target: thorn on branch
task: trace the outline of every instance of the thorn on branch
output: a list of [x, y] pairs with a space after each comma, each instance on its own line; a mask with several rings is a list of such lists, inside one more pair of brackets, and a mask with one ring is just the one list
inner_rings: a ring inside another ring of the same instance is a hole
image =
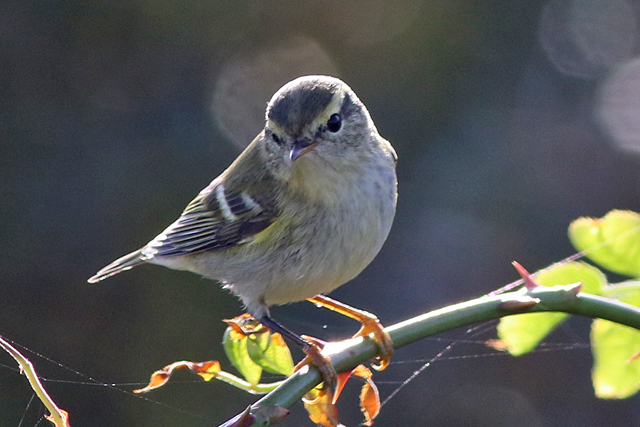
[[[522, 278], [524, 282], [526, 289], [530, 291], [544, 287], [540, 283], [535, 280], [534, 276], [529, 273], [522, 265], [515, 261], [513, 261], [512, 264], [516, 269]], [[565, 285], [566, 290], [570, 291], [571, 295], [575, 296], [582, 291], [582, 283], [578, 283], [571, 285]]]
[[290, 412], [288, 409], [278, 405], [271, 406], [259, 406], [255, 407], [251, 406], [247, 407], [243, 412], [220, 426], [221, 427], [241, 427], [262, 426], [266, 426], [277, 423], [283, 420]]
[[543, 286], [536, 282], [532, 275], [520, 264], [516, 260], [511, 263], [518, 272], [524, 281], [525, 287], [530, 290]]
[[256, 418], [251, 412], [251, 406], [249, 406], [240, 414], [239, 414], [228, 422], [224, 424], [224, 427], [249, 427], [253, 425], [256, 419]]

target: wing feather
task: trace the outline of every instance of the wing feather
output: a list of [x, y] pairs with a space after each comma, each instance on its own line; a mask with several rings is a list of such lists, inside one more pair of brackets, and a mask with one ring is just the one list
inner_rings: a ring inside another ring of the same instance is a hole
[[[208, 187], [199, 194], [185, 209], [181, 216], [143, 249], [143, 253], [148, 256], [170, 257], [187, 255], [205, 251], [214, 251], [226, 249], [240, 244], [244, 244], [251, 241], [251, 237], [267, 228], [277, 219], [278, 215], [275, 205], [275, 198], [263, 193], [260, 198], [250, 196], [242, 192], [224, 189], [223, 180], [217, 179]], [[224, 196], [224, 200], [219, 199]]]

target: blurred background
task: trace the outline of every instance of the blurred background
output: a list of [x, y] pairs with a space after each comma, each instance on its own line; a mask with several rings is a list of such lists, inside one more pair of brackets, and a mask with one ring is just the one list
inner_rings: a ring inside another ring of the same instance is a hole
[[[241, 303], [217, 285], [192, 274], [146, 265], [93, 286], [85, 280], [110, 261], [143, 245], [175, 219], [187, 203], [237, 156], [262, 128], [265, 103], [282, 84], [302, 74], [332, 74], [345, 80], [366, 104], [381, 134], [392, 142], [399, 155], [399, 204], [394, 228], [380, 255], [364, 273], [331, 296], [377, 314], [385, 324], [481, 295], [518, 278], [510, 263], [514, 258], [533, 272], [574, 253], [565, 234], [570, 221], [580, 216], [601, 216], [613, 208], [640, 210], [640, 60], [638, 47], [640, 4], [637, 0], [393, 1], [380, 0], [235, 2], [158, 0], [12, 1], [0, 3], [0, 334], [45, 357], [28, 353], [57, 403], [70, 412], [73, 426], [211, 426], [227, 420], [255, 399], [222, 383], [204, 383], [186, 374], [144, 399], [122, 392], [141, 387], [153, 371], [176, 360], [219, 360], [231, 371], [220, 344], [225, 326], [220, 320], [241, 314]], [[640, 400], [604, 401], [594, 398], [590, 380], [589, 320], [573, 318], [552, 336], [549, 342], [568, 343], [571, 350], [533, 353], [519, 358], [501, 356], [481, 344], [496, 335], [490, 325], [477, 335], [456, 331], [397, 350], [393, 366], [376, 376], [383, 400], [417, 369], [457, 338], [464, 340], [415, 379], [384, 407], [375, 425], [492, 426], [628, 426], [640, 424]], [[41, 426], [42, 404], [28, 402], [33, 393], [9, 356], [0, 353], [0, 416], [2, 426]], [[296, 331], [328, 340], [349, 337], [359, 325], [303, 302], [273, 309], [273, 316]], [[356, 425], [363, 421], [356, 404], [359, 384], [355, 381], [339, 404], [343, 424]], [[300, 403], [296, 405], [285, 425], [312, 425]]]

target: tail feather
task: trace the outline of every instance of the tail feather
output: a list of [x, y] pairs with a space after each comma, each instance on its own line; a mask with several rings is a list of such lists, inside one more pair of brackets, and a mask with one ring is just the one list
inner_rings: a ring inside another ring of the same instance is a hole
[[123, 271], [125, 271], [145, 262], [140, 250], [138, 250], [120, 258], [98, 271], [95, 275], [88, 279], [88, 283], [96, 283], [100, 281]]

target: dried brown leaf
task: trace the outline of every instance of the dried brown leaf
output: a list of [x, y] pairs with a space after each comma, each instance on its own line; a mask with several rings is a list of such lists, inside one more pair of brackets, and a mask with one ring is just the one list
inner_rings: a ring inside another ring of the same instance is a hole
[[215, 361], [210, 361], [197, 363], [186, 361], [179, 361], [166, 366], [162, 369], [157, 371], [152, 374], [148, 385], [141, 389], [134, 390], [134, 393], [145, 393], [162, 386], [169, 380], [174, 370], [179, 369], [187, 369], [208, 381], [215, 377], [221, 369], [219, 362]]
[[359, 378], [368, 379], [372, 377], [372, 371], [367, 368], [363, 365], [359, 365], [351, 372]]
[[364, 425], [369, 426], [373, 425], [373, 419], [375, 419], [380, 411], [380, 400], [378, 390], [371, 378], [369, 376], [363, 386], [360, 395], [360, 408], [365, 418]]
[[322, 388], [314, 388], [304, 396], [302, 400], [312, 422], [325, 427], [336, 427], [340, 425], [337, 408], [333, 402], [333, 397], [331, 391], [327, 386]]
[[231, 329], [231, 338], [238, 341], [241, 340], [248, 335], [265, 332], [269, 329], [265, 327], [257, 320], [247, 313], [231, 319], [222, 319]]
[[190, 368], [192, 372], [202, 377], [205, 381], [209, 381], [215, 377], [221, 371], [221, 367], [219, 361], [205, 361], [207, 362], [193, 363]]

